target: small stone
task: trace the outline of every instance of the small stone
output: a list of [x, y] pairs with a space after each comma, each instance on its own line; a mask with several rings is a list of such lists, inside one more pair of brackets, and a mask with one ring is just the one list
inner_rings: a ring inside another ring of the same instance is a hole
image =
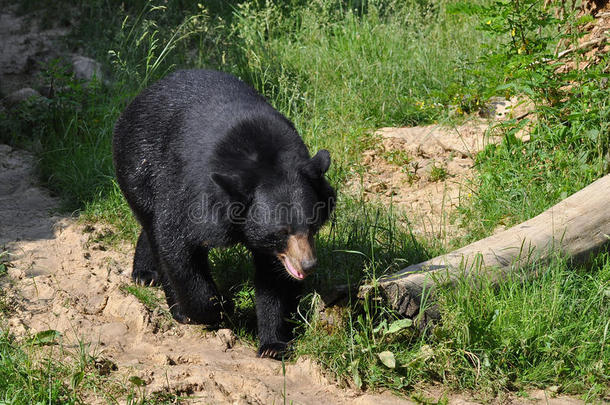
[[10, 94], [4, 99], [5, 103], [10, 106], [14, 106], [28, 100], [32, 98], [42, 98], [41, 94], [35, 90], [29, 87], [25, 87]]
[[510, 101], [502, 97], [491, 97], [489, 101], [479, 110], [479, 116], [483, 118], [492, 119], [492, 118], [499, 119], [506, 117], [507, 109], [510, 108]]
[[95, 77], [100, 83], [103, 79], [101, 64], [93, 59], [86, 57], [77, 55], [72, 58], [72, 65], [75, 78], [80, 80], [91, 81]]
[[110, 360], [106, 358], [101, 357], [97, 359], [96, 359], [94, 363], [95, 368], [101, 376], [105, 376], [110, 374], [113, 371], [119, 370], [116, 364]]
[[225, 351], [232, 348], [235, 345], [236, 341], [236, 337], [232, 330], [228, 329], [218, 329], [220, 330], [216, 331], [216, 335], [221, 342], [222, 343], [223, 343], [225, 347]]

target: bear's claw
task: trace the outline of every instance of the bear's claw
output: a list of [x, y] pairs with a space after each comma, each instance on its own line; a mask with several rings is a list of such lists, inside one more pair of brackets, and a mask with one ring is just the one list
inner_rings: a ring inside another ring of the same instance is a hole
[[290, 347], [288, 343], [280, 342], [275, 342], [261, 345], [258, 351], [258, 357], [263, 358], [271, 358], [277, 360], [281, 360], [286, 357], [288, 357], [290, 353]]
[[138, 272], [136, 273], [132, 272], [132, 279], [135, 284], [143, 286], [160, 286], [161, 284], [159, 276], [156, 271], [148, 271], [146, 272]]

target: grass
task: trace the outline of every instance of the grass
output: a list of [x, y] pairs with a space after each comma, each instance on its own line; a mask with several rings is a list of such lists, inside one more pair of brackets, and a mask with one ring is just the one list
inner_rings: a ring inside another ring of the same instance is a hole
[[58, 377], [69, 375], [69, 371], [60, 363], [51, 359], [46, 363], [36, 364], [24, 349], [6, 332], [1, 332], [0, 337], [0, 390], [3, 394], [1, 400], [10, 403], [29, 403], [36, 401], [47, 403], [78, 403], [78, 398], [70, 388]]
[[132, 295], [136, 298], [151, 311], [153, 311], [158, 308], [163, 299], [156, 293], [155, 289], [149, 287], [137, 285], [125, 285], [120, 288], [124, 292]]
[[[374, 277], [435, 255], [447, 248], [437, 241], [417, 239], [410, 231], [407, 219], [391, 207], [373, 205], [341, 191], [347, 177], [358, 171], [361, 152], [374, 147], [373, 129], [384, 126], [423, 124], [457, 119], [465, 112], [475, 111], [490, 94], [526, 94], [537, 106], [530, 142], [523, 142], [514, 135], [529, 120], [509, 121], [498, 129], [504, 140], [477, 155], [477, 177], [472, 198], [462, 203], [459, 212], [466, 236], [451, 243], [455, 247], [490, 234], [499, 225], [510, 226], [533, 216], [610, 171], [608, 152], [610, 112], [607, 95], [607, 59], [589, 69], [561, 74], [535, 58], [546, 57], [564, 31], [560, 22], [540, 17], [539, 8], [499, 10], [532, 1], [492, 3], [412, 0], [280, 2], [268, 1], [209, 1], [203, 9], [190, 2], [170, 0], [160, 8], [141, 0], [124, 5], [117, 0], [91, 1], [69, 9], [80, 17], [68, 42], [102, 61], [111, 73], [109, 83], [79, 84], [58, 63], [50, 64], [43, 79], [60, 89], [55, 98], [0, 113], [0, 140], [37, 151], [40, 176], [49, 188], [64, 199], [66, 210], [79, 210], [84, 220], [109, 222], [117, 229], [116, 237], [135, 241], [139, 229], [114, 181], [110, 145], [113, 123], [132, 97], [146, 85], [178, 67], [208, 67], [232, 72], [251, 84], [295, 123], [310, 149], [329, 148], [333, 158], [330, 179], [340, 192], [335, 218], [317, 237], [320, 270], [308, 282], [308, 289], [323, 292], [335, 284], [357, 283], [364, 277]], [[386, 388], [405, 393], [421, 382], [438, 381], [456, 389], [471, 389], [488, 399], [503, 392], [553, 386], [590, 400], [609, 394], [610, 359], [607, 351], [610, 258], [601, 253], [590, 266], [576, 267], [559, 257], [549, 265], [532, 269], [538, 278], [515, 278], [495, 288], [483, 278], [478, 285], [465, 282], [439, 295], [443, 323], [425, 334], [411, 327], [396, 327], [397, 317], [377, 302], [354, 303], [335, 314], [333, 323], [320, 318], [315, 310], [317, 295], [302, 299], [296, 353], [313, 356], [340, 380], [366, 388]], [[254, 339], [254, 317], [249, 256], [242, 247], [214, 251], [210, 258], [221, 288], [236, 302], [237, 314], [228, 324], [243, 338]], [[143, 287], [124, 287], [151, 309], [158, 307], [156, 292]], [[408, 165], [408, 156], [397, 153], [389, 155], [395, 165]], [[430, 176], [440, 182], [448, 173], [438, 166]], [[39, 3], [24, 0], [21, 11], [29, 11]], [[509, 23], [527, 31], [515, 37]], [[394, 367], [386, 366], [388, 351], [396, 363]], [[59, 8], [49, 5], [49, 22]], [[51, 389], [40, 379], [40, 390]]]
[[444, 167], [434, 164], [430, 172], [429, 180], [433, 182], [440, 181], [441, 181], [445, 180], [448, 176], [448, 172], [447, 171]]
[[[381, 307], [369, 306], [346, 313], [344, 326], [331, 329], [319, 322], [304, 330], [303, 337], [299, 340], [298, 353], [317, 357], [326, 368], [345, 379], [363, 386], [384, 386], [400, 391], [409, 390], [422, 381], [442, 383], [452, 388], [476, 390], [475, 398], [488, 400], [507, 391], [525, 391], [531, 387], [547, 388], [552, 386], [564, 393], [581, 394], [583, 399], [590, 400], [607, 394], [610, 368], [610, 354], [607, 349], [610, 327], [610, 255], [603, 254], [589, 267], [573, 267], [559, 257], [547, 266], [533, 267], [538, 277], [532, 278], [519, 274], [497, 287], [483, 276], [474, 283], [463, 279], [457, 286], [439, 291], [439, 306], [444, 321], [423, 335], [412, 327], [390, 333], [377, 325], [392, 323], [395, 318]], [[380, 361], [379, 354], [390, 351], [397, 362], [395, 368], [389, 368]]]
[[455, 289], [444, 291], [442, 303], [444, 324], [436, 334], [444, 347], [457, 353], [472, 353], [477, 359], [455, 358], [457, 384], [474, 388], [482, 381], [497, 389], [513, 385], [519, 390], [530, 385], [544, 388], [556, 385], [561, 392], [574, 393], [584, 392], [589, 400], [606, 391], [610, 369], [610, 354], [606, 349], [609, 340], [610, 312], [608, 289], [610, 278], [610, 255], [602, 254], [588, 267], [575, 267], [559, 258], [547, 266], [535, 266], [536, 279], [531, 280], [531, 273], [514, 275], [512, 279], [496, 288], [484, 278], [476, 286], [464, 281]]
[[92, 353], [88, 345], [81, 342], [76, 349], [68, 349], [62, 346], [62, 337], [58, 332], [50, 330], [41, 332], [29, 338], [18, 340], [4, 328], [0, 332], [0, 402], [14, 404], [76, 404], [89, 403], [93, 394], [97, 399], [102, 398], [109, 403], [146, 404], [161, 404], [180, 403], [181, 397], [171, 394], [145, 395], [137, 379], [132, 378], [129, 383], [119, 382], [109, 374], [117, 367], [107, 359]]

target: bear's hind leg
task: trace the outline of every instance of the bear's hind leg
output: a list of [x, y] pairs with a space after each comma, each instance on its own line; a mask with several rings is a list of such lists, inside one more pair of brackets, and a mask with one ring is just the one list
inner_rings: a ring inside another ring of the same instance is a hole
[[210, 274], [207, 249], [199, 246], [189, 249], [180, 249], [176, 252], [161, 257], [164, 266], [167, 279], [163, 284], [168, 304], [175, 319], [185, 323], [190, 322], [211, 325], [216, 325], [222, 320], [222, 312], [230, 312], [230, 306], [223, 301]]
[[161, 267], [159, 266], [157, 257], [155, 252], [152, 248], [153, 245], [149, 239], [145, 230], [142, 229], [136, 246], [132, 274], [132, 280], [137, 284], [147, 286], [156, 286], [160, 285], [163, 287], [169, 309], [175, 319], [179, 322], [184, 323], [188, 323], [188, 319], [182, 312], [175, 297], [175, 294], [167, 278], [164, 274]]
[[298, 302], [298, 297], [302, 288], [300, 282], [292, 279], [285, 271], [280, 261], [274, 256], [258, 253], [253, 253], [256, 270], [255, 277], [255, 288], [258, 334], [260, 342], [258, 353], [258, 357], [268, 357], [279, 359], [286, 354], [289, 348], [289, 343], [292, 338], [292, 328], [286, 320], [296, 309]]
[[131, 276], [133, 281], [137, 284], [148, 286], [161, 284], [162, 280], [161, 281], [162, 276], [159, 271], [157, 262], [145, 231], [141, 230], [136, 246]]

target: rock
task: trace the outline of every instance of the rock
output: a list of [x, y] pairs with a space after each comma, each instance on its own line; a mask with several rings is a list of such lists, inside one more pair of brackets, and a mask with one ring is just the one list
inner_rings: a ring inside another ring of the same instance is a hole
[[93, 59], [86, 57], [77, 55], [72, 57], [72, 66], [75, 78], [80, 80], [91, 81], [95, 77], [100, 83], [103, 79], [101, 64]]
[[236, 337], [232, 331], [233, 330], [227, 329], [219, 329], [216, 333], [217, 338], [220, 340], [221, 344], [223, 344], [224, 348], [225, 351], [232, 348], [235, 344], [236, 342]]
[[479, 117], [490, 119], [494, 118], [499, 119], [506, 117], [506, 110], [510, 107], [510, 101], [502, 97], [491, 97], [489, 101], [479, 110]]
[[28, 100], [32, 98], [42, 98], [41, 94], [35, 90], [29, 87], [26, 87], [11, 93], [3, 101], [9, 106], [14, 106]]

